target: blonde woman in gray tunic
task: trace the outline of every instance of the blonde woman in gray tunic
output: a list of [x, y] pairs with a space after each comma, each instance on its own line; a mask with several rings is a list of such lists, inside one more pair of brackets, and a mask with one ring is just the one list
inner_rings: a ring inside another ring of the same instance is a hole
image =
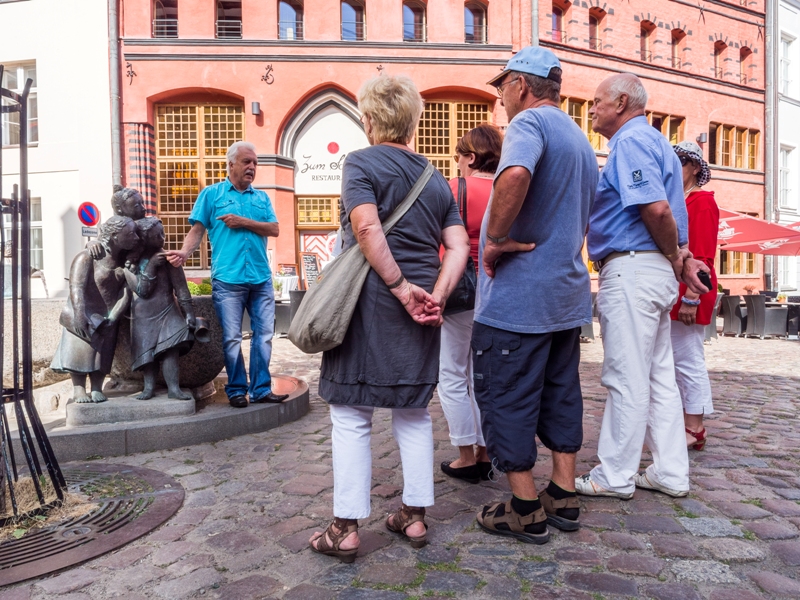
[[[385, 237], [380, 224], [396, 209], [427, 166], [428, 160], [409, 149], [424, 103], [411, 79], [383, 76], [366, 82], [359, 93], [359, 106], [370, 147], [349, 154], [344, 162], [342, 199], [346, 213], [342, 217], [344, 249], [358, 244], [371, 266], [343, 345], [323, 354], [319, 393], [331, 406], [334, 483], [334, 520], [325, 532], [318, 532], [310, 539], [311, 549], [352, 563], [359, 548], [358, 521], [370, 515], [371, 464], [370, 435], [374, 408], [391, 408], [393, 433], [400, 449], [404, 486], [402, 508], [387, 518], [385, 527], [409, 540], [414, 548], [426, 543], [425, 508], [433, 505], [433, 444], [431, 420], [427, 407], [437, 382], [441, 319], [445, 301], [464, 271], [470, 244], [450, 189], [444, 178], [436, 171], [409, 210]], [[440, 264], [440, 243], [446, 251]]]

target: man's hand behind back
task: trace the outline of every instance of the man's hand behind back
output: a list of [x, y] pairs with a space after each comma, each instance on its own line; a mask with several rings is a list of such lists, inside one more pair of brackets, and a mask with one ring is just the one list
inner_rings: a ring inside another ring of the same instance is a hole
[[492, 278], [495, 276], [495, 269], [497, 261], [507, 252], [527, 252], [531, 251], [535, 248], [536, 244], [532, 243], [521, 243], [510, 238], [499, 244], [495, 244], [487, 239], [483, 252], [483, 268], [487, 275]]
[[709, 274], [710, 268], [702, 262], [690, 256], [684, 261], [681, 276], [679, 280], [686, 284], [693, 292], [701, 295], [710, 291], [706, 286], [701, 283], [697, 275], [699, 271], [704, 271]]

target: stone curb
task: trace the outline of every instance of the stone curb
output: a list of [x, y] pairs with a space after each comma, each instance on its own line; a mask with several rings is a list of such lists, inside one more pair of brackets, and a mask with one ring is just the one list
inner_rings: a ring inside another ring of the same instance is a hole
[[[206, 409], [192, 416], [97, 426], [90, 426], [48, 431], [48, 437], [59, 462], [66, 462], [90, 458], [120, 456], [159, 450], [164, 450], [218, 441], [244, 435], [266, 431], [301, 418], [309, 411], [309, 390], [306, 381], [283, 375], [273, 375], [273, 379], [283, 380], [282, 388], [294, 387], [294, 391], [281, 404], [255, 404], [243, 409], [234, 409], [226, 404], [209, 405]], [[14, 450], [19, 457], [24, 456], [19, 440], [15, 431]]]

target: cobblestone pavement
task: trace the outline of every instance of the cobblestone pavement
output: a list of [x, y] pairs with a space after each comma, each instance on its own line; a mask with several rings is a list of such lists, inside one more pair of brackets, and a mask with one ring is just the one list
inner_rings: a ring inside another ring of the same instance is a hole
[[[0, 591], [2, 600], [142, 598], [282, 598], [287, 600], [356, 599], [396, 600], [421, 597], [495, 599], [518, 598], [595, 600], [608, 597], [637, 597], [664, 600], [746, 600], [758, 598], [800, 598], [800, 473], [800, 430], [798, 426], [800, 341], [724, 339], [706, 346], [717, 412], [707, 422], [709, 441], [704, 452], [691, 452], [692, 493], [680, 501], [649, 491], [637, 491], [632, 500], [582, 499], [582, 530], [568, 534], [555, 530], [548, 545], [535, 546], [483, 534], [473, 518], [480, 505], [508, 497], [507, 481], [474, 485], [448, 479], [436, 469], [436, 506], [428, 511], [430, 545], [417, 551], [385, 530], [382, 522], [388, 512], [399, 505], [402, 480], [398, 448], [392, 438], [388, 411], [376, 411], [373, 441], [373, 515], [360, 524], [361, 553], [352, 566], [307, 550], [307, 537], [331, 519], [332, 487], [330, 427], [327, 406], [316, 396], [319, 357], [306, 357], [284, 339], [275, 341], [274, 370], [307, 379], [311, 388], [311, 412], [300, 421], [257, 435], [249, 435], [219, 443], [103, 460], [158, 469], [179, 478], [188, 493], [183, 508], [160, 529], [116, 552], [60, 574]], [[579, 453], [579, 474], [593, 466], [605, 395], [599, 381], [602, 347], [599, 341], [582, 346], [581, 378], [585, 397], [585, 448]], [[438, 400], [432, 402], [437, 463], [456, 456]], [[550, 470], [550, 455], [544, 449], [534, 472], [541, 489]]]

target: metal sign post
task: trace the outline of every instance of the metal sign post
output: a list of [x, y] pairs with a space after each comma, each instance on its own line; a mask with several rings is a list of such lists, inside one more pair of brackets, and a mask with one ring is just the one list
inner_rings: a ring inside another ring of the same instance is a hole
[[[12, 325], [11, 329], [12, 359], [12, 388], [2, 388], [0, 400], [0, 514], [5, 512], [5, 491], [7, 487], [12, 505], [13, 517], [0, 518], [0, 526], [20, 515], [15, 489], [19, 476], [5, 404], [13, 404], [18, 428], [20, 446], [39, 501], [39, 508], [27, 513], [40, 513], [63, 501], [66, 483], [33, 401], [31, 308], [30, 197], [28, 186], [28, 119], [27, 102], [32, 80], [28, 79], [21, 95], [0, 87], [1, 113], [19, 113], [19, 184], [15, 184], [10, 199], [3, 198], [2, 185], [2, 151], [0, 151], [0, 214], [11, 216], [11, 244], [7, 243], [4, 223], [0, 224], [0, 244], [3, 266], [0, 270], [0, 286], [5, 291], [5, 267], [10, 261]], [[42, 462], [56, 495], [55, 501], [47, 502], [42, 484], [45, 480]], [[0, 307], [0, 341], [5, 342], [5, 297]], [[0, 118], [0, 140], [2, 136], [3, 122]], [[4, 67], [0, 64], [0, 82]], [[0, 355], [0, 369], [4, 366]]]

